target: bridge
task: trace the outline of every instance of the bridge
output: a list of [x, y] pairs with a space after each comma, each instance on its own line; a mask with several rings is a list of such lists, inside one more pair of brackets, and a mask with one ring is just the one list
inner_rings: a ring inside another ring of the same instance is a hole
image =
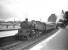
[[0, 26], [0, 31], [12, 30], [18, 30], [20, 28], [20, 24], [15, 24], [5, 23], [1, 23]]

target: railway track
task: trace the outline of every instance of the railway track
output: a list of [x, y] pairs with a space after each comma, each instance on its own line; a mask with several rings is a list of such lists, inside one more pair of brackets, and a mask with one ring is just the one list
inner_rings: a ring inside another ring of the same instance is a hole
[[54, 30], [50, 30], [48, 33], [41, 36], [35, 39], [27, 41], [15, 41], [8, 44], [10, 45], [5, 45], [1, 47], [0, 46], [1, 50], [26, 50], [27, 49], [28, 50], [32, 47], [40, 42], [48, 37], [53, 34], [58, 30], [56, 29], [52, 29]]

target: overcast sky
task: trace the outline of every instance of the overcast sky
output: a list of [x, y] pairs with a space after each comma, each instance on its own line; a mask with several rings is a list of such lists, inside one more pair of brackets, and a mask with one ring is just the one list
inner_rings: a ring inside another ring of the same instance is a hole
[[[61, 17], [59, 16], [61, 12], [62, 8], [65, 11], [68, 9], [68, 1], [67, 0], [0, 0], [0, 5], [3, 8], [2, 10], [3, 10], [4, 13], [6, 13], [6, 14], [10, 14], [10, 15], [8, 15], [9, 17], [4, 17], [5, 18], [7, 19], [8, 18], [8, 20], [13, 20], [14, 17], [16, 20], [24, 20], [25, 18], [29, 18], [30, 21], [31, 19], [40, 20], [41, 19], [41, 21], [44, 21], [45, 22], [47, 21], [47, 18], [50, 16], [50, 14], [55, 13], [58, 17]], [[3, 20], [3, 17], [2, 17]], [[1, 18], [1, 17], [0, 17]]]

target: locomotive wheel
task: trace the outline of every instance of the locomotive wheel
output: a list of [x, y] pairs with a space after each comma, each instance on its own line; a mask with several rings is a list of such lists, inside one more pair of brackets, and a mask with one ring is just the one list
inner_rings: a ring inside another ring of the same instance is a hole
[[36, 37], [38, 37], [40, 35], [39, 32], [36, 32]]
[[20, 35], [19, 40], [27, 40], [26, 36], [21, 36]]
[[19, 36], [19, 40], [27, 40], [27, 37], [25, 36]]
[[29, 36], [27, 36], [27, 40], [31, 40], [32, 38]]

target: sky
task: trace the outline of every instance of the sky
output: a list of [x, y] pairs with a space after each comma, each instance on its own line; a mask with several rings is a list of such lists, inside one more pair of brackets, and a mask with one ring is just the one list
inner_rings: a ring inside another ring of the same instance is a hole
[[[4, 20], [14, 20], [15, 17], [15, 20], [24, 20], [25, 18], [28, 18], [29, 20], [33, 20], [34, 19], [34, 20], [40, 20], [44, 22], [46, 22], [48, 18], [51, 14], [55, 13], [58, 16], [58, 20], [61, 16], [60, 16], [61, 15], [61, 12], [63, 8], [64, 11], [68, 10], [68, 1], [67, 0], [0, 0], [0, 6], [1, 8], [0, 9], [3, 9], [1, 10], [4, 14], [7, 14], [7, 15], [5, 15], [6, 17], [0, 17], [0, 19], [4, 19]], [[2, 10], [3, 10], [3, 11]]]

